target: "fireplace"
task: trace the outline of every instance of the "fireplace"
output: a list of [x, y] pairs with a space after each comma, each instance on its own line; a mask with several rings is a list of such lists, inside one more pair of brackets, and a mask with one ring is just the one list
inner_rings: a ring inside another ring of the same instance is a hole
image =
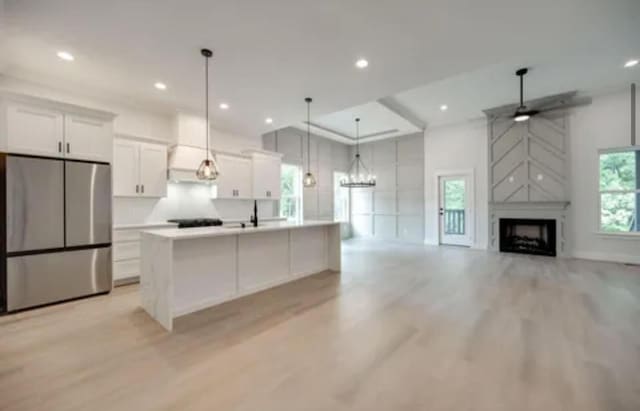
[[524, 219], [502, 218], [499, 221], [499, 247], [501, 252], [509, 252], [538, 255], [551, 256], [556, 256], [556, 221], [553, 219]]

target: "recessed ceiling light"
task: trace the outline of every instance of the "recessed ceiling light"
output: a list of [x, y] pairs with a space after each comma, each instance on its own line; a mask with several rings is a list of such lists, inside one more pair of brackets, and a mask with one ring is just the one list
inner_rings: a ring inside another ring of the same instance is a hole
[[632, 59], [632, 60], [627, 61], [624, 66], [626, 68], [628, 68], [636, 66], [640, 61], [636, 59]]
[[369, 63], [366, 59], [358, 59], [355, 64], [357, 68], [363, 69], [367, 67], [368, 67]]
[[156, 82], [154, 85], [155, 88], [159, 90], [166, 90], [167, 88], [166, 84], [161, 82]]
[[265, 121], [266, 124], [271, 124], [273, 123], [273, 119], [271, 118], [266, 118]]
[[74, 60], [74, 56], [70, 53], [66, 51], [59, 51], [58, 53], [57, 51], [57, 56], [61, 59], [67, 61], [72, 61]]
[[440, 110], [443, 111], [444, 111], [448, 110], [448, 106], [445, 104], [444, 104], [440, 106]]
[[219, 108], [223, 110], [225, 110], [229, 109], [229, 105], [226, 103], [220, 103]]

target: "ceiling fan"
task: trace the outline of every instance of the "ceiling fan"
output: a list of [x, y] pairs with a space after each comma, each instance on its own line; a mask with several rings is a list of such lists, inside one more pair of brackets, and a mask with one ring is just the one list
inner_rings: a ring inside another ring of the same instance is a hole
[[516, 71], [516, 75], [520, 78], [520, 104], [513, 116], [514, 121], [519, 122], [523, 122], [528, 120], [532, 117], [540, 113], [540, 110], [534, 110], [527, 108], [524, 104], [524, 77], [528, 72], [528, 68], [521, 68]]

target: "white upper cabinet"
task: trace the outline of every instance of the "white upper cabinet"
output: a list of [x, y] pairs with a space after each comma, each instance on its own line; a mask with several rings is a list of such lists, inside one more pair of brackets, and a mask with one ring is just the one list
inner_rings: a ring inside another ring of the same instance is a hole
[[113, 138], [112, 134], [113, 114], [64, 103], [10, 93], [1, 93], [0, 98], [0, 150], [13, 153], [106, 162], [111, 162]]
[[251, 199], [253, 195], [252, 188], [252, 162], [250, 158], [224, 154], [217, 154], [216, 157], [220, 171], [220, 175], [216, 181], [212, 191], [213, 198], [222, 199]]
[[167, 147], [163, 145], [146, 143], [141, 143], [139, 148], [140, 152], [140, 195], [147, 197], [165, 197], [167, 194]]
[[64, 117], [62, 113], [46, 109], [10, 104], [6, 108], [7, 151], [18, 153], [57, 157], [63, 157], [64, 127]]
[[278, 153], [273, 154], [261, 152], [250, 152], [252, 156], [252, 170], [253, 198], [258, 199], [265, 199], [278, 200], [280, 196], [281, 157]]
[[132, 141], [117, 139], [114, 142], [113, 167], [113, 192], [114, 196], [137, 196], [139, 191], [139, 143]]
[[111, 162], [112, 130], [112, 122], [78, 115], [69, 114], [65, 116], [65, 148], [65, 156], [68, 158], [107, 162]]
[[167, 147], [161, 144], [155, 144], [123, 139], [115, 139], [113, 153], [113, 188], [114, 196], [125, 197], [163, 197], [167, 195]]

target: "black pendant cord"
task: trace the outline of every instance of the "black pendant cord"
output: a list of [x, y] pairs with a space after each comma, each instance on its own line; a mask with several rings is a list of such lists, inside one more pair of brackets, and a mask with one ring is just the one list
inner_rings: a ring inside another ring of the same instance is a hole
[[355, 122], [356, 120], [356, 178], [359, 178], [360, 164], [359, 143], [359, 123], [360, 119], [356, 117]]
[[310, 168], [310, 105], [312, 101], [312, 98], [308, 97], [304, 99], [307, 104], [307, 173], [309, 174], [311, 173]]
[[209, 84], [208, 73], [209, 75], [208, 62], [209, 58], [205, 53], [205, 99], [206, 121], [206, 159], [209, 160], [209, 135], [210, 131], [209, 120]]
[[524, 106], [523, 98], [524, 94], [524, 82], [523, 80], [524, 76], [522, 75], [520, 75], [520, 108], [523, 108]]

